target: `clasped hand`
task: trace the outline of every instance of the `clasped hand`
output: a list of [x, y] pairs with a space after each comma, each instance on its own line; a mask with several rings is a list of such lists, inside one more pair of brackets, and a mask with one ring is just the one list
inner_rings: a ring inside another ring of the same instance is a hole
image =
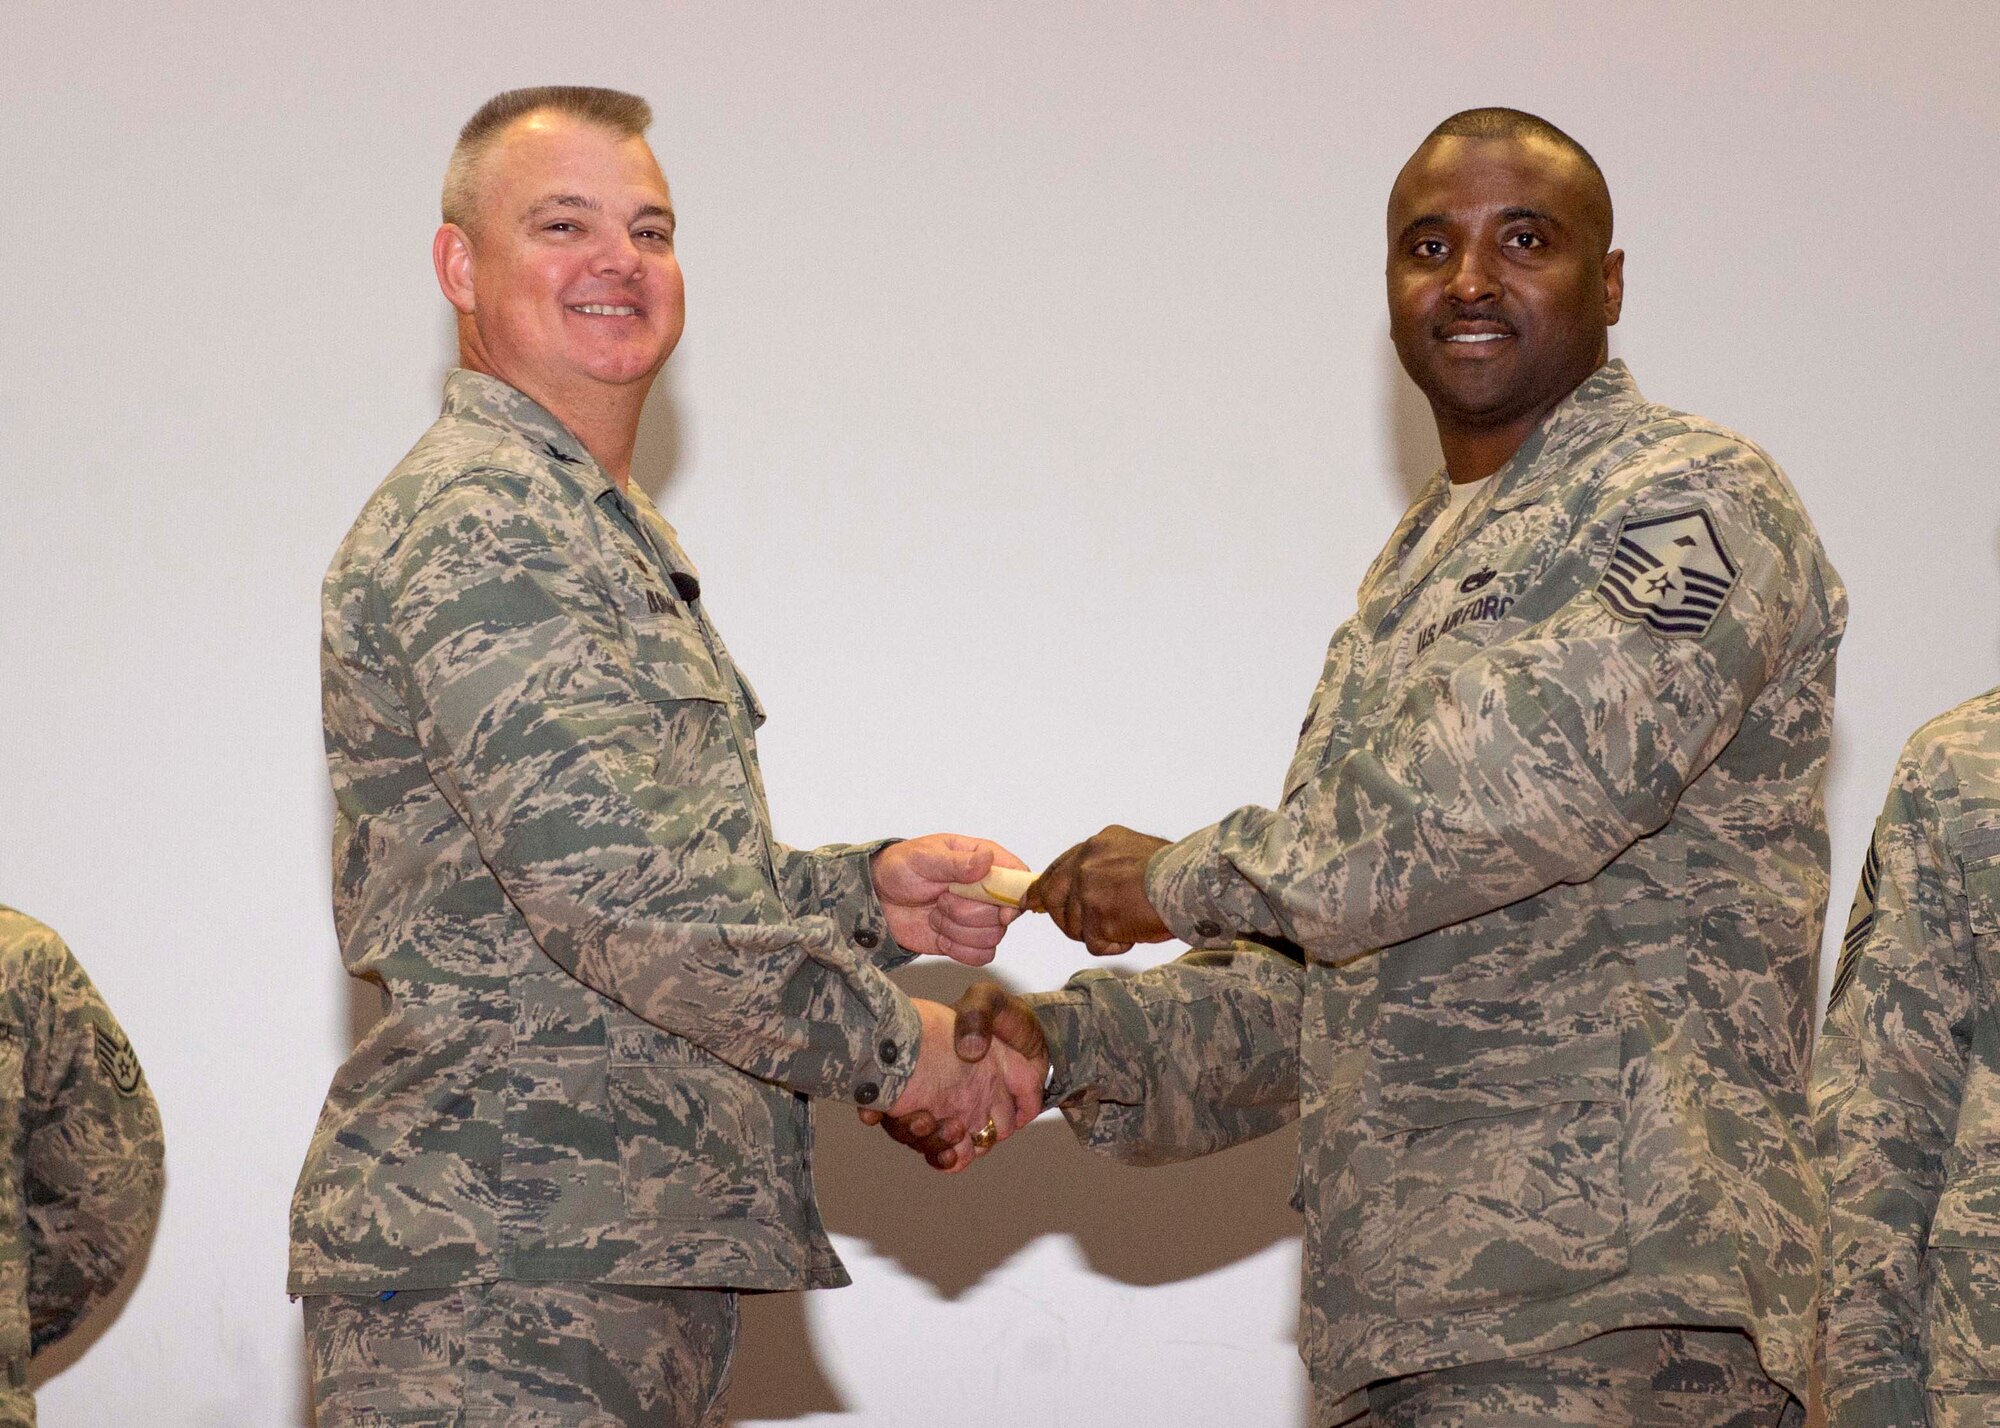
[[[882, 1124], [892, 1138], [915, 1149], [940, 1171], [959, 1172], [1039, 1114], [1050, 1062], [1043, 1032], [1029, 1005], [993, 982], [970, 988], [953, 1008], [918, 1000], [923, 1030], [917, 1070], [894, 1106], [860, 1112], [865, 1124]], [[975, 966], [989, 962], [1015, 911], [973, 902], [947, 892], [945, 884], [978, 882], [992, 866], [1026, 866], [999, 845], [953, 835], [934, 835], [886, 847], [872, 860], [876, 889], [897, 942], [912, 952], [938, 952]], [[1027, 891], [1022, 910], [1047, 912], [1063, 931], [1095, 955], [1120, 955], [1139, 942], [1166, 941], [1173, 936], [1144, 894], [1145, 868], [1166, 841], [1114, 824], [1062, 854]]]
[[1006, 849], [987, 840], [952, 834], [934, 834], [889, 844], [871, 857], [871, 878], [891, 934], [900, 946], [912, 953], [942, 955], [975, 967], [990, 962], [1009, 922], [1019, 916], [1019, 910], [974, 901], [949, 892], [950, 883], [977, 884], [993, 866], [1023, 868], [1027, 865]]
[[[862, 1111], [867, 1124], [881, 1123], [892, 1138], [920, 1153], [934, 1168], [957, 1173], [1038, 1115], [1050, 1065], [1043, 1031], [1028, 1004], [995, 982], [969, 987], [952, 1009], [919, 1000], [924, 1029], [918, 1073], [888, 1113]], [[989, 1115], [994, 1129], [991, 1138], [975, 1138]]]
[[1059, 856], [1027, 891], [1023, 909], [1048, 913], [1066, 935], [1082, 943], [1094, 956], [1122, 955], [1136, 943], [1168, 941], [1173, 935], [1153, 908], [1145, 893], [1145, 872], [1150, 859], [1168, 841], [1113, 824]]
[[[952, 1008], [920, 999], [915, 1001], [922, 1027], [916, 1069], [899, 1098], [887, 1111], [861, 1110], [861, 1119], [868, 1124], [885, 1122], [890, 1136], [921, 1151], [934, 1167], [958, 1172], [1039, 1115], [1048, 1066], [1045, 1051], [1028, 1056], [999, 1038], [975, 1047], [968, 1041], [965, 1021]], [[1042, 1039], [1037, 1026], [1033, 1043], [1039, 1048]]]

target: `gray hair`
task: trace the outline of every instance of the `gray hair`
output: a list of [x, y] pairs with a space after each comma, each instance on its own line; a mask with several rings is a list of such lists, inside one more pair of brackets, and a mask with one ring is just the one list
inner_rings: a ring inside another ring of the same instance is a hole
[[461, 130], [445, 171], [441, 205], [443, 221], [466, 228], [476, 207], [483, 161], [507, 126], [527, 115], [539, 112], [558, 113], [600, 126], [622, 138], [641, 137], [652, 122], [652, 111], [645, 100], [629, 93], [599, 87], [550, 85], [513, 89], [496, 95], [481, 106]]

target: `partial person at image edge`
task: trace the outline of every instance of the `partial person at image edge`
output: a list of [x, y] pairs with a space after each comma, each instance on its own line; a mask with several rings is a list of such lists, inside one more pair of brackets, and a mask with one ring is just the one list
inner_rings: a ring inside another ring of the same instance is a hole
[[131, 1044], [79, 963], [55, 931], [13, 908], [0, 907], [0, 1146], [5, 1150], [0, 1194], [0, 1428], [31, 1428], [37, 1418], [26, 1375], [30, 1359], [64, 1339], [91, 1309], [114, 1290], [140, 1258], [157, 1222], [164, 1179], [164, 1142], [158, 1111]]
[[1932, 1424], [1960, 1428], [2000, 1421], [2000, 992], [2000, 689], [1961, 704], [1918, 729], [1903, 749], [1873, 835], [1847, 925], [1814, 1063], [1813, 1100], [1818, 1144], [1830, 1187], [1823, 1378], [1831, 1428]]

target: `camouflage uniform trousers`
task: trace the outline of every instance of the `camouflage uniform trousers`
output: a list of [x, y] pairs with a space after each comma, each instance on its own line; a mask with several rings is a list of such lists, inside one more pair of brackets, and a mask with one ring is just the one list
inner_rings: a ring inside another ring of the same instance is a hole
[[714, 1428], [722, 1422], [722, 1405], [738, 1324], [738, 1296], [720, 1289], [498, 1282], [444, 1290], [399, 1292], [386, 1300], [375, 1294], [306, 1296], [305, 1329], [317, 1428], [642, 1428]]
[[1764, 1373], [1750, 1339], [1739, 1331], [1668, 1328], [1638, 1328], [1612, 1332], [1554, 1352], [1399, 1377], [1368, 1388], [1369, 1411], [1352, 1428], [1633, 1428], [1796, 1428], [1805, 1421], [1803, 1407]]

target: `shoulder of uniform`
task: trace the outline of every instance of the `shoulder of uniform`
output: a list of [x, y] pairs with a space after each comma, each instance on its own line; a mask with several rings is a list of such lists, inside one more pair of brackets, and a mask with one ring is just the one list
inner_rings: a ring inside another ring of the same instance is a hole
[[2000, 687], [1996, 687], [1963, 702], [1927, 721], [1914, 732], [1903, 746], [1902, 762], [1919, 767], [1930, 767], [1955, 762], [1967, 752], [1976, 752], [2000, 762]]
[[476, 488], [507, 503], [555, 510], [576, 500], [547, 457], [533, 449], [523, 437], [478, 423], [446, 418], [437, 423], [374, 492], [338, 553], [328, 579], [372, 569], [399, 547], [424, 515], [455, 494]]
[[61, 995], [63, 989], [78, 981], [88, 985], [88, 978], [61, 936], [42, 922], [10, 908], [0, 908], [0, 1038], [15, 1034], [25, 1020], [33, 1019], [29, 1009]]
[[1740, 433], [1698, 415], [1650, 403], [1640, 409], [1626, 428], [1619, 445], [1626, 446], [1629, 456], [1661, 470], [1732, 466], [1783, 481], [1780, 467], [1764, 448]]
[[8, 964], [6, 970], [11, 976], [16, 965], [32, 959], [67, 961], [70, 957], [69, 950], [61, 937], [51, 928], [32, 917], [13, 908], [0, 906], [0, 959]]
[[1731, 523], [1745, 518], [1784, 544], [1804, 541], [1803, 549], [1818, 550], [1817, 537], [1804, 505], [1785, 473], [1763, 448], [1743, 435], [1699, 416], [1663, 407], [1647, 406], [1604, 452], [1589, 501], [1600, 509], [1679, 503], [1701, 506]]

